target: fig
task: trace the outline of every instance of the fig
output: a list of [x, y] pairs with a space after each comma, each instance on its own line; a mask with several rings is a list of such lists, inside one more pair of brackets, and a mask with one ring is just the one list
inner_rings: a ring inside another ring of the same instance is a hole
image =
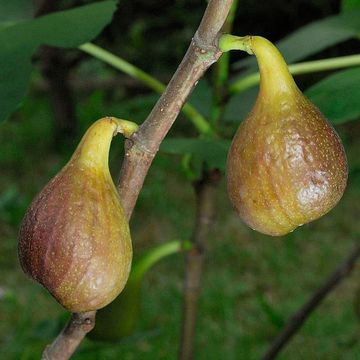
[[348, 169], [345, 151], [338, 135], [316, 106], [305, 97], [295, 83], [281, 54], [273, 44], [264, 38], [257, 36], [247, 36], [240, 39], [244, 50], [256, 56], [260, 72], [260, 86], [256, 103], [247, 117], [240, 125], [233, 139], [227, 158], [227, 187], [230, 200], [240, 216], [251, 228], [265, 234], [276, 236], [285, 235], [299, 226], [312, 221], [324, 215], [336, 205], [342, 196], [347, 183]]
[[128, 278], [132, 259], [132, 247], [128, 222], [118, 193], [112, 180], [108, 166], [108, 158], [111, 140], [116, 133], [129, 131], [133, 123], [111, 117], [97, 120], [86, 132], [70, 160], [33, 200], [24, 217], [19, 234], [18, 254], [21, 266], [25, 273], [44, 286], [55, 298], [58, 302], [71, 312], [80, 312], [96, 310], [107, 305], [122, 291]]

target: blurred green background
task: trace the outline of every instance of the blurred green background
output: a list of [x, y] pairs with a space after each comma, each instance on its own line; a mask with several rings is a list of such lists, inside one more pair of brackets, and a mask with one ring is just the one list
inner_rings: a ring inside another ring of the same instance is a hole
[[[55, 337], [69, 316], [43, 288], [26, 277], [21, 271], [17, 257], [17, 234], [22, 217], [33, 197], [68, 160], [85, 130], [96, 119], [108, 115], [132, 119], [140, 124], [145, 119], [158, 97], [142, 83], [74, 49], [37, 47], [32, 56], [31, 82], [26, 97], [17, 111], [0, 124], [0, 359], [38, 359], [46, 344]], [[324, 280], [359, 240], [360, 184], [360, 128], [359, 111], [334, 122], [346, 148], [350, 171], [349, 183], [344, 196], [335, 209], [321, 219], [298, 229], [287, 237], [273, 238], [256, 233], [244, 225], [230, 207], [223, 180], [219, 185], [216, 197], [216, 217], [208, 240], [196, 338], [196, 359], [258, 359], [288, 318]], [[166, 83], [178, 65], [202, 16], [207, 2], [200, 0], [122, 0], [112, 21], [96, 39], [96, 43], [115, 53]], [[86, 340], [73, 359], [176, 359], [180, 329], [184, 260], [182, 255], [174, 255], [157, 265], [145, 278], [140, 318], [135, 333], [116, 344], [99, 343]], [[166, 150], [159, 152], [148, 175], [131, 222], [132, 237], [136, 254], [140, 254], [153, 246], [174, 239], [189, 239], [193, 230], [195, 211], [195, 201], [192, 182], [183, 166], [182, 155], [172, 155]], [[358, 264], [352, 274], [321, 305], [280, 355], [279, 359], [349, 360], [360, 359], [360, 323], [355, 314], [355, 294], [359, 286], [360, 268]], [[275, 0], [271, 2], [240, 0], [235, 17], [233, 34], [260, 34], [275, 42], [307, 24], [340, 13], [342, 4], [338, 0], [295, 1]], [[46, 8], [41, 1], [15, 1], [11, 4], [3, 0], [0, 4], [3, 16], [0, 31], [15, 22], [31, 18], [40, 9], [38, 15], [95, 2], [66, 0]], [[222, 122], [221, 138], [230, 138], [253, 100], [244, 93], [244, 97], [234, 96], [226, 110]], [[360, 53], [359, 41], [352, 36], [299, 59], [312, 60]], [[214, 72], [210, 70], [192, 96], [192, 103], [208, 118]], [[196, 129], [181, 114], [169, 136], [180, 138], [197, 138]], [[123, 139], [114, 138], [110, 161], [113, 177], [117, 178], [123, 154]], [[304, 90], [336, 71], [296, 76], [299, 87]], [[241, 70], [238, 63], [246, 55], [235, 53], [231, 55], [231, 76], [238, 77]], [[309, 38], [293, 47], [300, 53], [313, 41]], [[192, 165], [196, 177], [196, 152]], [[360, 102], [359, 92], [351, 94]], [[351, 96], [341, 91], [336, 96]], [[329, 31], [324, 36], [335, 36]], [[347, 1], [348, 6], [357, 2]]]

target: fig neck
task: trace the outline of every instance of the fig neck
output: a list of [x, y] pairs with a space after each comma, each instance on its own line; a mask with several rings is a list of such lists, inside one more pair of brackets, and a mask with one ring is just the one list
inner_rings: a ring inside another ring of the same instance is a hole
[[281, 54], [278, 50], [271, 42], [264, 38], [259, 36], [251, 36], [249, 40], [251, 50], [257, 58], [260, 74], [260, 88], [259, 95], [265, 98], [289, 95], [299, 92], [292, 76], [289, 71], [286, 63]]
[[117, 132], [117, 123], [113, 118], [109, 117], [107, 118], [103, 118], [95, 122], [87, 131], [83, 137], [70, 161], [71, 162], [77, 162], [83, 166], [100, 171], [109, 172], [108, 164], [109, 152], [112, 138]]

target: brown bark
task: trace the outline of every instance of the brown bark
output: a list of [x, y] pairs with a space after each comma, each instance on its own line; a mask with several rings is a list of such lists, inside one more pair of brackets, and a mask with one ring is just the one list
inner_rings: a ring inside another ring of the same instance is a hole
[[83, 313], [76, 313], [72, 314], [71, 320], [69, 322], [64, 328], [58, 337], [54, 341], [54, 342], [46, 347], [44, 351], [41, 359], [44, 360], [65, 359], [69, 359], [75, 351], [88, 332], [89, 332], [94, 328], [95, 324], [95, 318], [96, 312], [94, 311]]
[[186, 270], [184, 286], [183, 316], [182, 323], [181, 339], [179, 353], [179, 359], [184, 360], [189, 360], [193, 359], [198, 302], [201, 286], [201, 281], [204, 258], [204, 251], [210, 228], [214, 217], [215, 199], [216, 185], [220, 178], [220, 173], [214, 170], [213, 172], [204, 174], [203, 178], [195, 184], [196, 204], [196, 218], [192, 238], [193, 248], [186, 255]]
[[202, 20], [185, 56], [161, 97], [139, 130], [128, 143], [125, 157], [120, 174], [119, 187], [127, 213], [130, 217], [148, 170], [164, 138], [176, 119], [184, 103], [195, 86], [206, 70], [220, 57], [221, 53], [217, 45], [218, 38], [231, 6], [233, 0], [210, 0]]

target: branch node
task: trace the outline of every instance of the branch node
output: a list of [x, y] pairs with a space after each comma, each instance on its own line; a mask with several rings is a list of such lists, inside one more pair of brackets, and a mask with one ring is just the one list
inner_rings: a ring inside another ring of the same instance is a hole
[[158, 144], [154, 141], [152, 143], [150, 139], [146, 139], [146, 141], [144, 141], [140, 133], [134, 133], [134, 134], [131, 139], [132, 142], [131, 147], [129, 150], [134, 148], [136, 152], [141, 152], [150, 155], [151, 157], [155, 157], [156, 153], [158, 152], [159, 148]]
[[199, 35], [198, 30], [194, 35], [194, 36], [191, 43], [194, 48], [195, 52], [200, 54], [203, 55], [210, 55], [213, 60], [216, 61], [220, 55], [221, 53], [218, 46], [217, 47], [218, 38], [220, 37], [216, 37], [215, 42], [210, 44], [204, 41]]

